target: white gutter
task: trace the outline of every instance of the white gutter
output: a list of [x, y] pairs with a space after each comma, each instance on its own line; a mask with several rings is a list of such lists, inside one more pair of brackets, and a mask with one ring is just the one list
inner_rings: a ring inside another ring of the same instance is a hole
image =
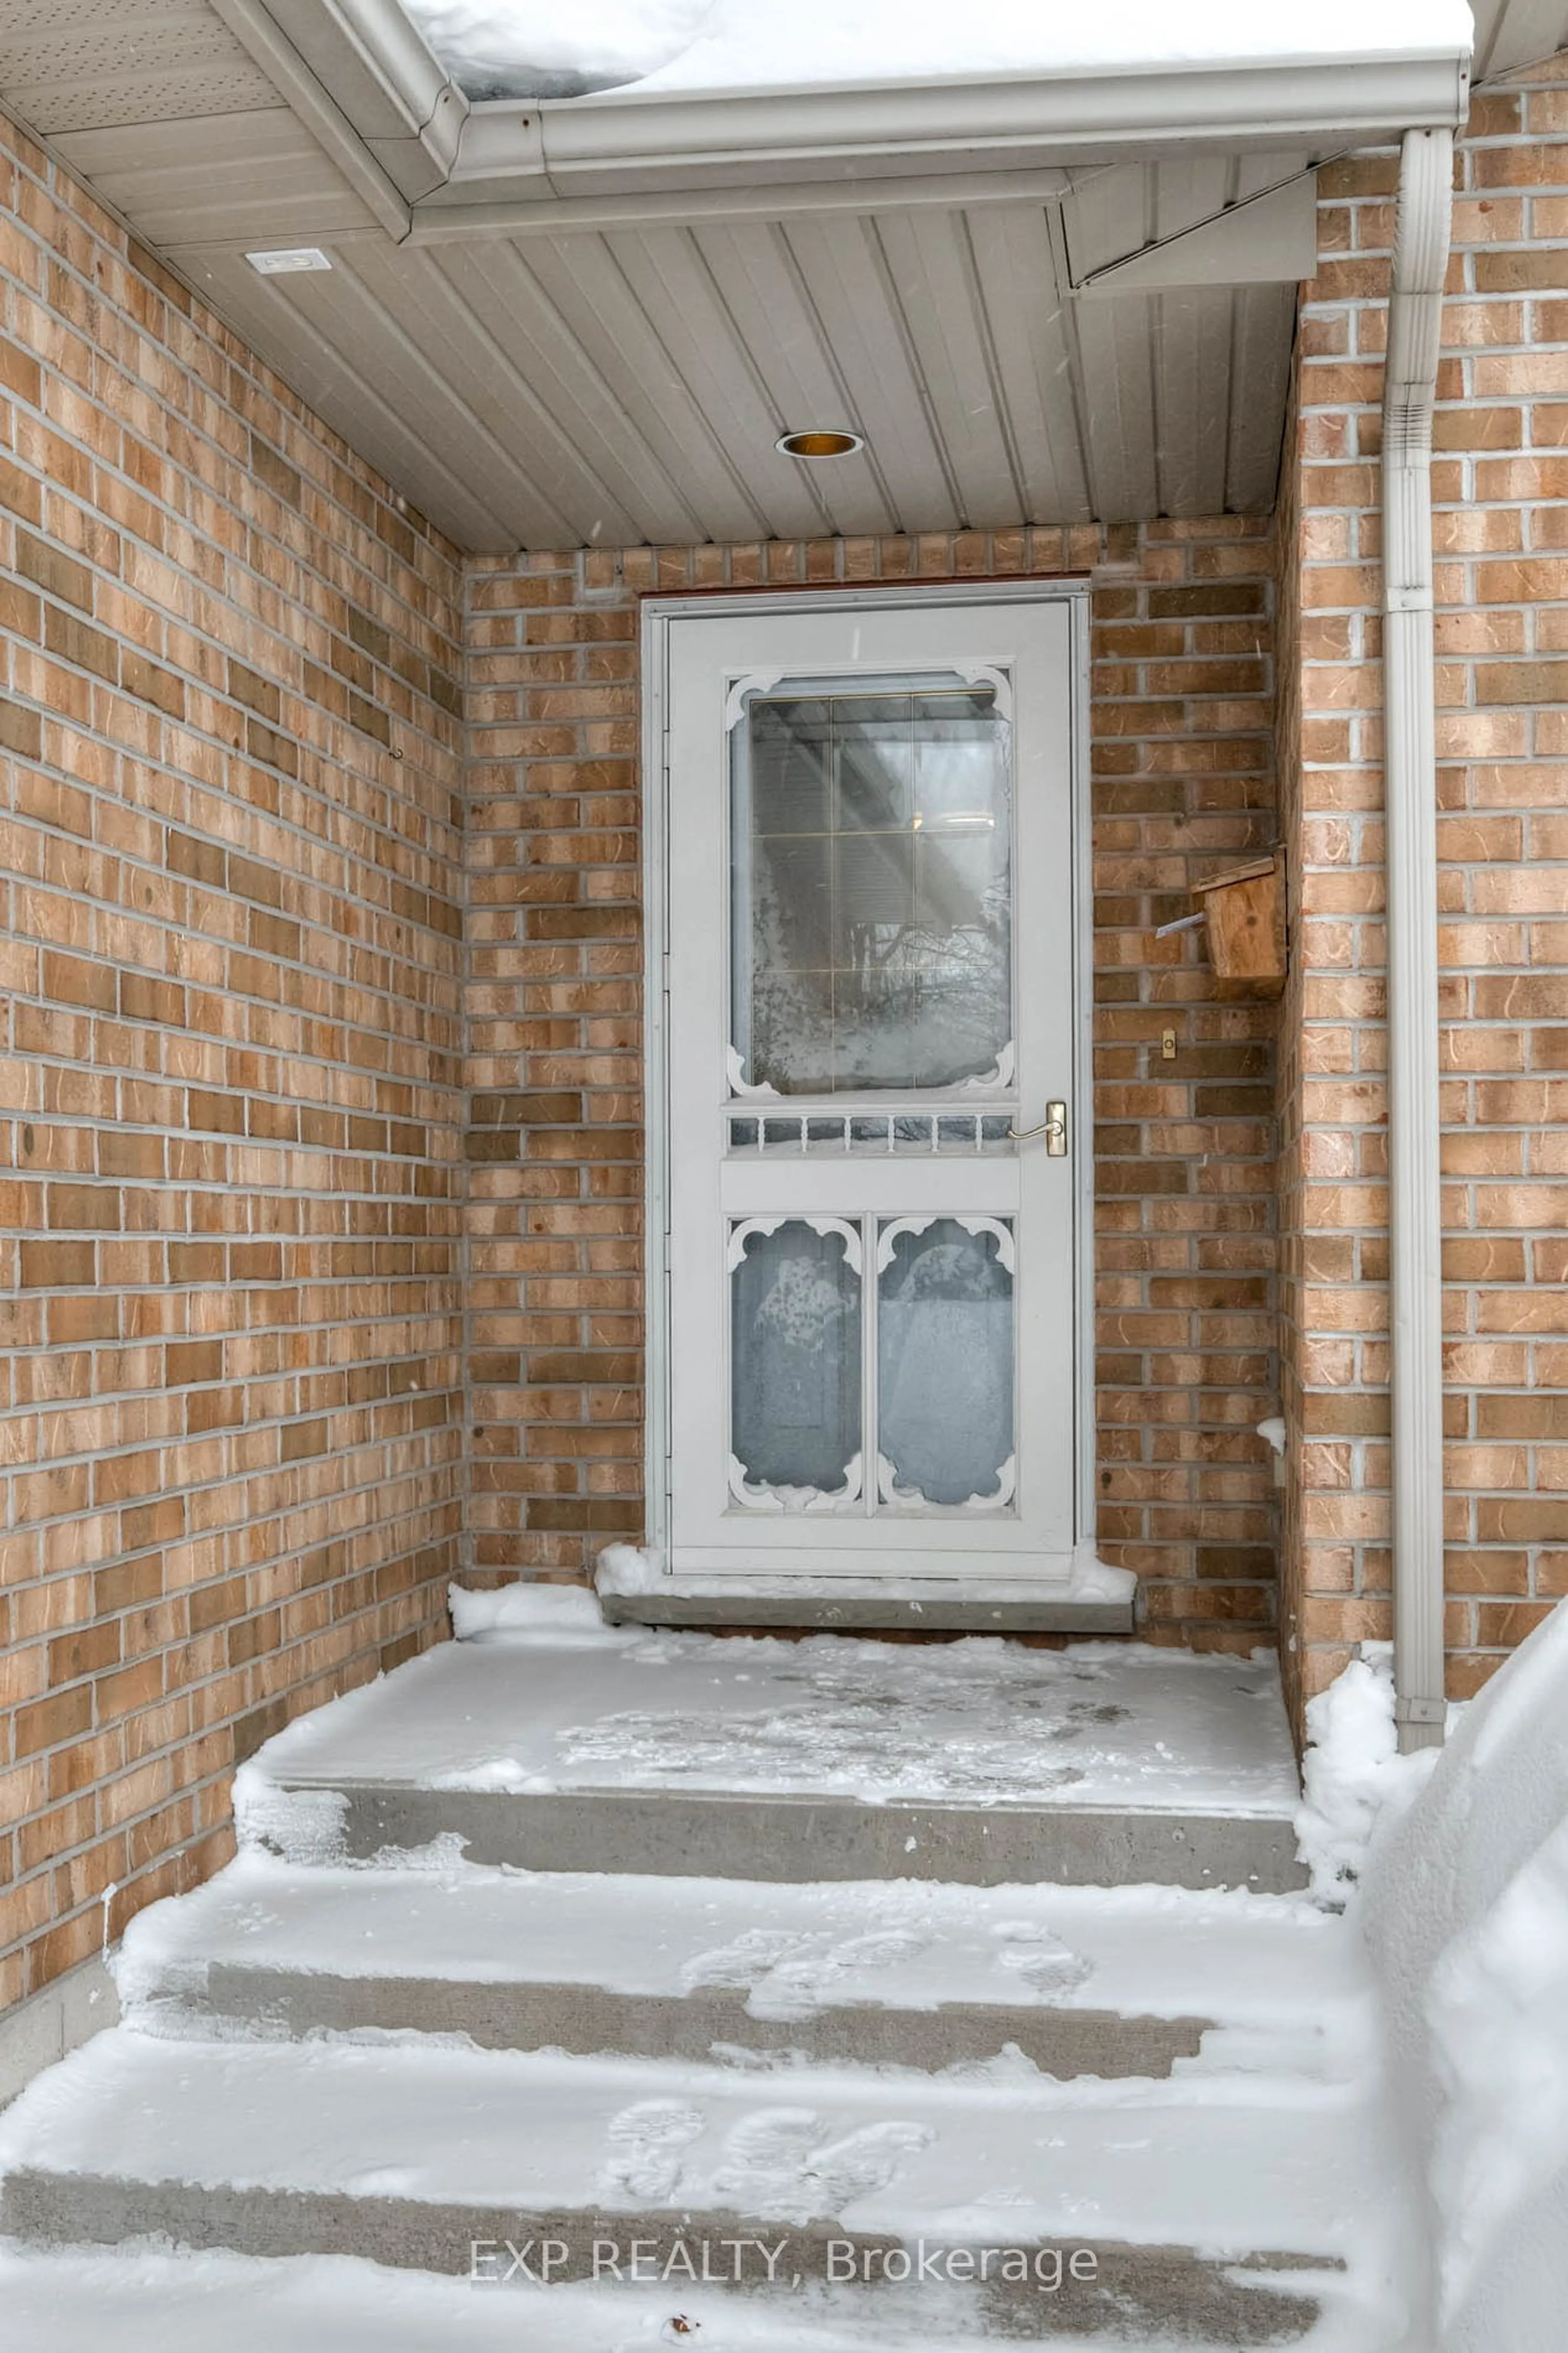
[[572, 100], [467, 101], [399, 0], [210, 0], [395, 241], [438, 221], [440, 235], [502, 228], [506, 206], [592, 206], [596, 200], [734, 192], [743, 206], [769, 185], [773, 204], [787, 191], [961, 175], [971, 191], [980, 178], [1125, 157], [1256, 148], [1318, 153], [1389, 140], [1411, 126], [1452, 125], [1465, 115], [1469, 50], [1453, 37], [1395, 51], [1206, 59], [729, 90], [618, 90]]
[[469, 111], [442, 202], [530, 194], [593, 195], [637, 185], [720, 185], [876, 170], [978, 169], [1051, 164], [1199, 149], [1322, 147], [1378, 143], [1413, 124], [1452, 124], [1463, 115], [1467, 86], [1467, 52], [1448, 45], [1410, 54], [1012, 73], [985, 79], [706, 93], [619, 91], [565, 100], [483, 102]]
[[454, 162], [469, 102], [440, 65], [399, 0], [268, 0], [269, 13], [322, 82], [330, 89], [366, 144], [408, 197], [418, 197], [441, 183]]
[[1445, 1719], [1443, 1397], [1436, 854], [1436, 680], [1431, 490], [1432, 421], [1451, 228], [1453, 131], [1410, 130], [1403, 140], [1393, 277], [1388, 310], [1383, 436], [1385, 786], [1388, 979], [1393, 1561], [1396, 1717], [1401, 1751], [1442, 1745]]

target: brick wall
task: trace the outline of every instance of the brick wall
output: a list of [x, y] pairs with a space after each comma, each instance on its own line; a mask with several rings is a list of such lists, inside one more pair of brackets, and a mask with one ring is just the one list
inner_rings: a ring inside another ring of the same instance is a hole
[[[1377, 432], [1395, 159], [1361, 156], [1320, 176], [1321, 267], [1306, 291], [1279, 520], [561, 555], [467, 565], [46, 158], [7, 132], [0, 145], [0, 2008], [90, 1952], [136, 1908], [223, 1859], [231, 1767], [285, 1718], [436, 1638], [449, 1574], [584, 1576], [604, 1540], [641, 1533], [642, 1346], [637, 608], [644, 592], [1074, 573], [1093, 577], [1098, 1513], [1103, 1551], [1139, 1570], [1155, 1638], [1249, 1649], [1273, 1622], [1276, 1493], [1253, 1425], [1282, 1398], [1294, 1436], [1283, 1523], [1287, 1679], [1297, 1704], [1389, 1623]], [[1451, 1687], [1472, 1690], [1568, 1586], [1568, 59], [1479, 97], [1464, 146], [1436, 426]], [[1198, 938], [1151, 939], [1202, 876], [1271, 843], [1289, 849], [1293, 966], [1283, 1008], [1219, 1001]]]
[[582, 1576], [606, 1540], [641, 1532], [642, 1373], [638, 597], [648, 591], [1093, 570], [1100, 1525], [1104, 1551], [1144, 1576], [1150, 1630], [1163, 1638], [1250, 1648], [1273, 1620], [1274, 1487], [1255, 1422], [1275, 1409], [1272, 1005], [1219, 1004], [1197, 939], [1151, 940], [1153, 926], [1189, 909], [1188, 882], [1273, 842], [1270, 524], [1230, 518], [1108, 534], [1053, 532], [553, 556], [473, 566], [470, 585], [470, 1233], [474, 1561], [479, 1570]]
[[[1436, 430], [1447, 1512], [1446, 1582], [1451, 1691], [1476, 1689], [1568, 1586], [1568, 58], [1559, 58], [1478, 96], [1461, 149]], [[1298, 371], [1300, 409], [1287, 539], [1299, 550], [1304, 620], [1282, 754], [1289, 831], [1300, 879], [1294, 1033], [1286, 1056], [1287, 1385], [1298, 1437], [1287, 1519], [1286, 1625], [1298, 1697], [1332, 1678], [1356, 1639], [1388, 1635], [1386, 1193], [1377, 452], [1395, 157], [1351, 159], [1320, 174], [1320, 267], [1303, 304]]]
[[437, 1630], [461, 1514], [459, 579], [454, 554], [47, 159], [9, 136], [0, 150], [0, 2006], [96, 1950], [142, 1903], [196, 1878], [225, 1853], [229, 1768], [287, 1715], [406, 1655]]

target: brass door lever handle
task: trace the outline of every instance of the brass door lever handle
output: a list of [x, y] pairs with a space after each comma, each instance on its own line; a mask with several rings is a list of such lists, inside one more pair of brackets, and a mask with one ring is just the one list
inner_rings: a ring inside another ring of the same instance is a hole
[[1047, 1156], [1065, 1156], [1067, 1150], [1067, 1107], [1065, 1099], [1047, 1102], [1045, 1121], [1025, 1130], [1008, 1129], [1011, 1140], [1023, 1141], [1044, 1134], [1047, 1139]]

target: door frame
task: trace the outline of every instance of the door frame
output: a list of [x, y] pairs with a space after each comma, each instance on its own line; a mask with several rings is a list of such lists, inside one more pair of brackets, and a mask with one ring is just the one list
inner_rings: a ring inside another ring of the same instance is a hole
[[[1074, 1135], [1084, 1142], [1075, 1157], [1072, 1276], [1075, 1330], [1074, 1367], [1075, 1560], [1096, 1562], [1095, 1157], [1093, 1111], [1093, 860], [1089, 722], [1089, 579], [1080, 576], [1020, 580], [796, 587], [763, 591], [695, 592], [642, 598], [641, 632], [645, 1173], [644, 1210], [645, 1544], [665, 1571], [671, 1508], [671, 1314], [669, 1258], [670, 1130], [668, 1025], [669, 658], [672, 628], [682, 620], [729, 611], [758, 615], [969, 604], [1062, 603], [1068, 608], [1071, 852], [1069, 882], [1073, 998], [1070, 1108]], [[763, 1581], [765, 1572], [731, 1571], [736, 1586]]]

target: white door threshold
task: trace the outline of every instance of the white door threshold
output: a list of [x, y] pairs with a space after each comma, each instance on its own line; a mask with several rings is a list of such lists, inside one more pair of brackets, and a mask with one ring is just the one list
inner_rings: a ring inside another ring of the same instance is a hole
[[[1091, 1581], [1037, 1583], [1023, 1580], [811, 1577], [699, 1579], [670, 1576], [650, 1578], [646, 1589], [623, 1592], [599, 1587], [601, 1609], [609, 1623], [689, 1628], [748, 1627], [820, 1630], [956, 1632], [1001, 1636], [1033, 1632], [1081, 1635], [1130, 1634], [1134, 1630], [1135, 1579], [1128, 1576], [1124, 1592], [1086, 1589]], [[1094, 1583], [1110, 1585], [1118, 1573], [1102, 1571]]]

